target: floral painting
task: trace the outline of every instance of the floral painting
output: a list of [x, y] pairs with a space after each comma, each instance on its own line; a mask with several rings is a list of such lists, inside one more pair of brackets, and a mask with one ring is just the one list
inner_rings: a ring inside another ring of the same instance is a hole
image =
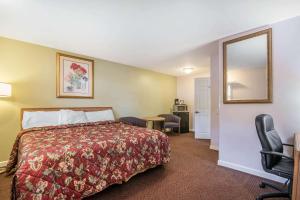
[[91, 60], [70, 56], [57, 53], [57, 65], [58, 70], [57, 97], [76, 98], [93, 98], [93, 61]]
[[88, 87], [87, 88], [88, 80], [87, 74], [88, 70], [85, 66], [81, 66], [80, 64], [77, 64], [73, 62], [69, 65], [68, 64], [64, 66], [67, 69], [63, 69], [67, 72], [65, 77], [64, 78], [64, 92], [76, 92], [87, 93]]

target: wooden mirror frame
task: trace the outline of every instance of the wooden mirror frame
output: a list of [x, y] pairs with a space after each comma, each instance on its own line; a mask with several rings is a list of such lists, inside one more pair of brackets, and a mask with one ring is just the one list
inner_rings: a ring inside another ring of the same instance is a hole
[[[250, 34], [237, 38], [227, 41], [223, 42], [223, 103], [226, 104], [231, 104], [252, 103], [272, 103], [272, 51], [272, 29], [270, 28], [265, 30], [264, 30]], [[234, 43], [252, 38], [263, 35], [266, 34], [267, 36], [267, 57], [268, 55], [267, 62], [267, 98], [265, 99], [255, 99], [235, 100], [228, 100], [227, 97], [227, 45]]]

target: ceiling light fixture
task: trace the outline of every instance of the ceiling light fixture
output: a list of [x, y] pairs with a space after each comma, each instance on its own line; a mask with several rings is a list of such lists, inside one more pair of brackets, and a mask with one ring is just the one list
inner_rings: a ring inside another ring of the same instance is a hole
[[181, 70], [184, 70], [182, 71], [186, 73], [187, 74], [191, 74], [189, 73], [193, 72], [194, 68], [192, 67], [185, 67]]

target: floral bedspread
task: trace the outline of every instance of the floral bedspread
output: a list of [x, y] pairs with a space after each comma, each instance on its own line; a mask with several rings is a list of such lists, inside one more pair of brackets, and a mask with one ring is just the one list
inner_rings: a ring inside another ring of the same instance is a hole
[[126, 181], [136, 174], [144, 171], [150, 168], [167, 163], [170, 159], [170, 149], [168, 137], [160, 131], [131, 126], [122, 123], [106, 121], [106, 122], [92, 123], [41, 128], [36, 128], [30, 129], [20, 132], [15, 142], [7, 168], [7, 173], [13, 173], [12, 199], [79, 199], [96, 193], [101, 191], [110, 185]]

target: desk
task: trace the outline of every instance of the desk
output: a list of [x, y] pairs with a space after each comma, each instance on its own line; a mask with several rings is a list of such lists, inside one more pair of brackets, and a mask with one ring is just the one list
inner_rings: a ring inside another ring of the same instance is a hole
[[[165, 120], [166, 119], [162, 117], [158, 117], [154, 116], [155, 117], [148, 117], [142, 118], [147, 121], [147, 126], [148, 124], [148, 122], [152, 122], [152, 129], [162, 130], [163, 124]], [[155, 122], [160, 123], [160, 125], [159, 129], [157, 128], [155, 128], [155, 123], [157, 123]]]
[[300, 200], [300, 133], [296, 133], [298, 134], [295, 134], [294, 143], [294, 170], [293, 181], [292, 200]]

